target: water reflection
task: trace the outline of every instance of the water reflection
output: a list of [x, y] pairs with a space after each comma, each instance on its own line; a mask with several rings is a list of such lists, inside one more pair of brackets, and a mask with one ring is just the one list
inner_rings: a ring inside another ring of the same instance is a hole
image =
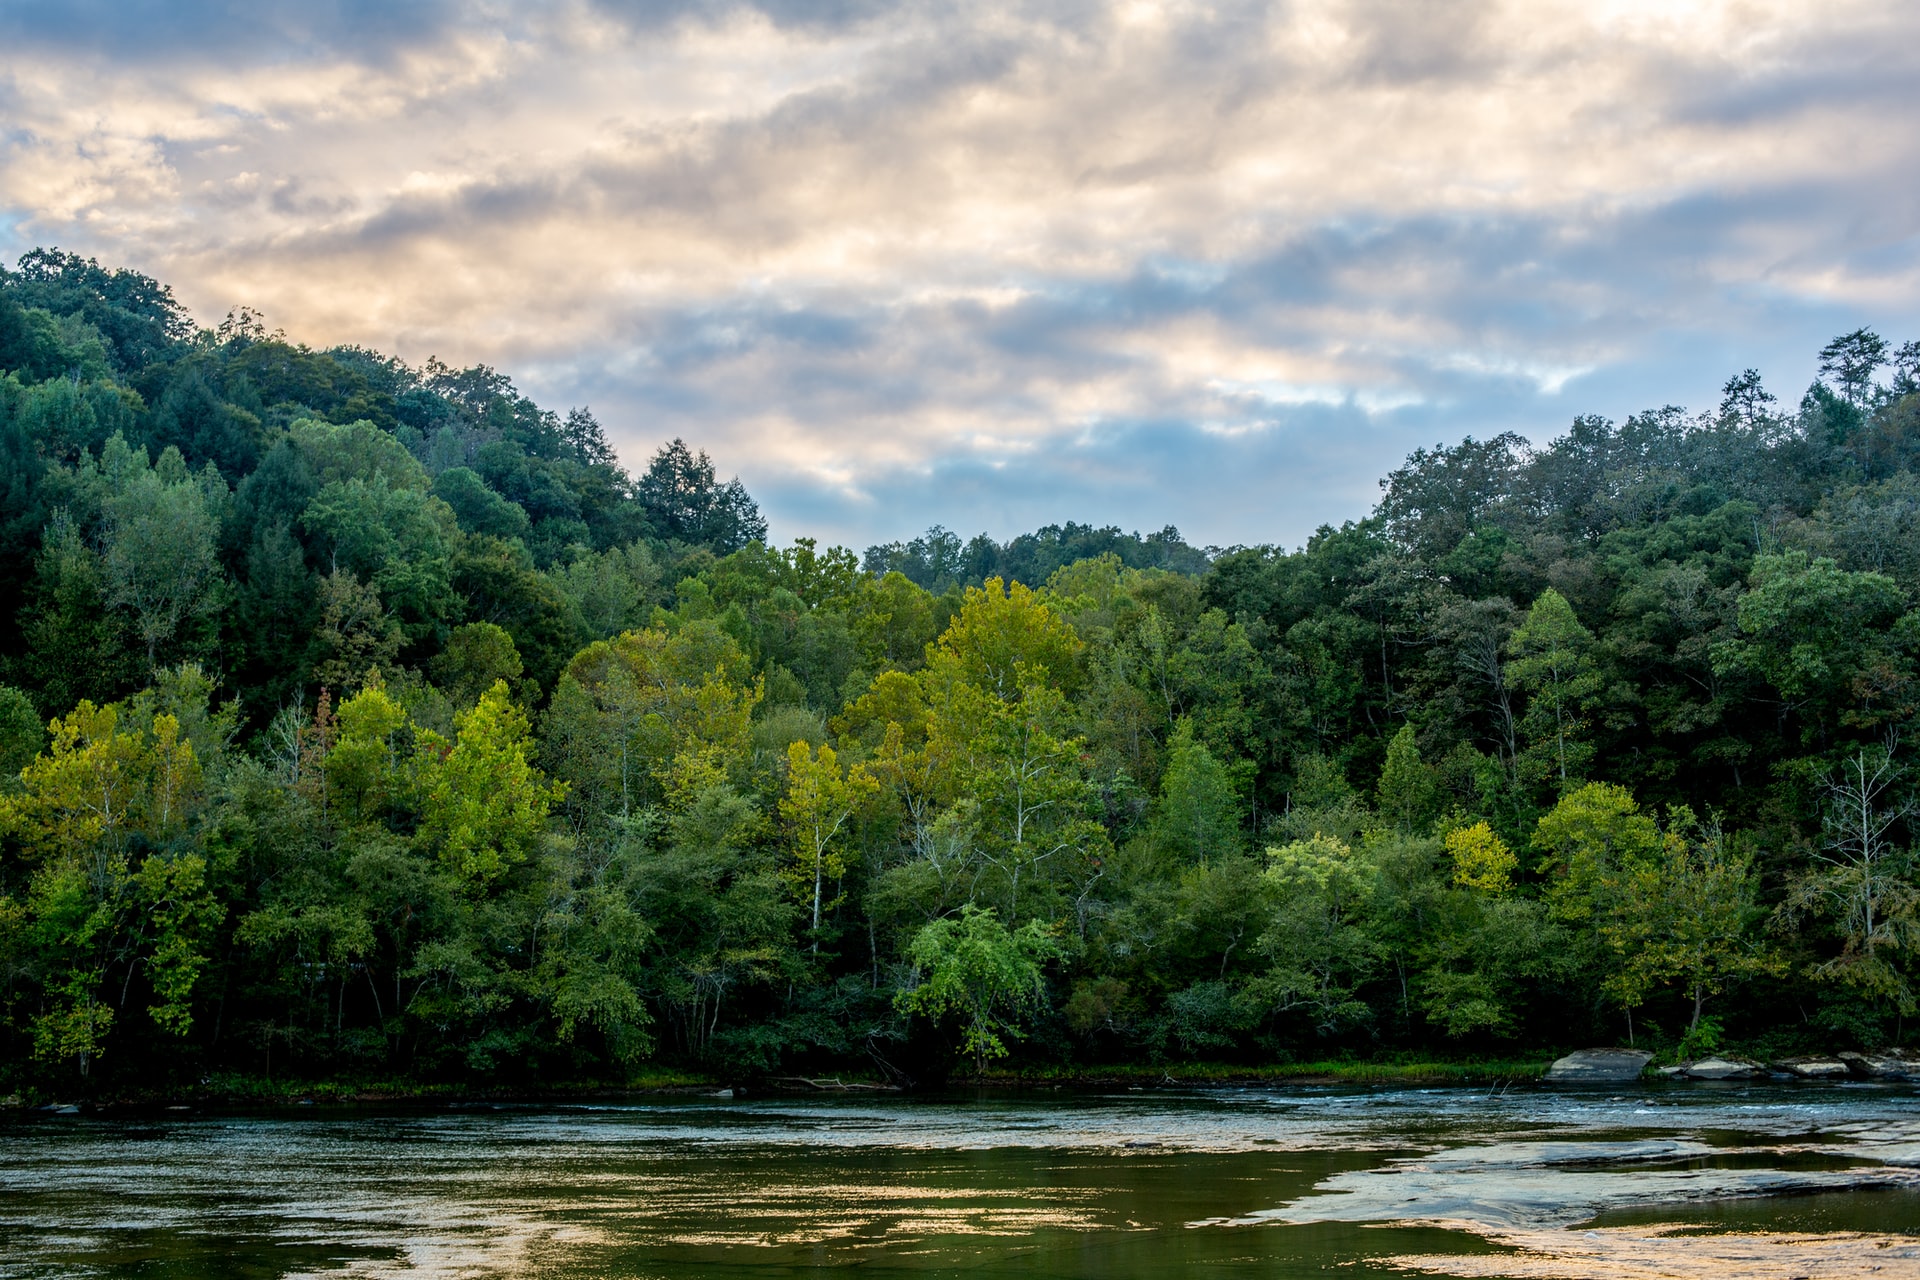
[[[0, 1129], [0, 1277], [552, 1276], [575, 1277], [784, 1276], [857, 1265], [863, 1274], [1115, 1277], [1295, 1275], [1332, 1266], [1363, 1274], [1831, 1276], [1872, 1265], [1880, 1278], [1920, 1272], [1920, 1110], [1913, 1095], [1883, 1089], [1664, 1090], [1619, 1096], [1446, 1090], [1246, 1091], [926, 1100], [669, 1100], [622, 1106], [169, 1117], [137, 1124], [80, 1118], [11, 1123]], [[1848, 1198], [1879, 1206], [1819, 1221], [1806, 1206]]]

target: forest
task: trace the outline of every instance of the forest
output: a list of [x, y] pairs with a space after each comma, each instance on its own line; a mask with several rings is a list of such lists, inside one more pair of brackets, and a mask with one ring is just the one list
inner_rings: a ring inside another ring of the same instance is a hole
[[839, 1073], [910, 1087], [992, 1071], [1093, 1072], [1110, 1065], [1484, 1058], [1616, 1042], [1682, 1055], [1875, 1048], [1912, 1041], [1920, 980], [1920, 891], [1915, 864], [1920, 649], [1920, 347], [1857, 329], [1821, 350], [1818, 381], [1785, 403], [1745, 370], [1710, 409], [1580, 418], [1541, 446], [1509, 433], [1416, 451], [1382, 480], [1376, 508], [1297, 547], [1193, 548], [1179, 535], [1060, 523], [1002, 543], [943, 530], [857, 552], [803, 538], [776, 548], [748, 490], [679, 439], [627, 472], [589, 409], [544, 410], [497, 371], [302, 345], [244, 309], [202, 329], [155, 279], [47, 248], [0, 272], [0, 990], [0, 1091], [163, 1091], [217, 1079], [366, 1080], [517, 1088], [626, 1082], [668, 1068], [724, 1081]]

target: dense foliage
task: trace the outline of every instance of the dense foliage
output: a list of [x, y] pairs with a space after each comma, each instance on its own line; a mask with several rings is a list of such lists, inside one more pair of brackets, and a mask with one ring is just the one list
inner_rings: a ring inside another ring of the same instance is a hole
[[1002, 1058], [1048, 1064], [1486, 1052], [1631, 1038], [1669, 1049], [1870, 1045], [1905, 1036], [1920, 974], [1910, 743], [1920, 660], [1920, 351], [1861, 331], [1836, 340], [1798, 409], [1784, 413], [1751, 372], [1732, 379], [1716, 412], [1582, 420], [1542, 449], [1509, 435], [1417, 452], [1385, 480], [1378, 509], [1305, 545], [1198, 552], [1178, 536], [1059, 525], [1003, 545], [943, 531], [866, 551], [769, 546], [752, 498], [677, 440], [629, 476], [588, 411], [544, 412], [495, 372], [297, 345], [243, 312], [200, 331], [155, 281], [39, 250], [0, 283], [0, 726], [0, 1069], [15, 1086], [158, 1087], [223, 1071], [506, 1081], [619, 1080], [648, 1060], [742, 1075], [851, 1065], [921, 1081]]

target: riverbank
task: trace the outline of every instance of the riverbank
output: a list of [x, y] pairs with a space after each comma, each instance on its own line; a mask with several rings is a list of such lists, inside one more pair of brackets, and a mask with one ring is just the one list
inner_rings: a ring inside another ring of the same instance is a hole
[[[223, 1072], [192, 1084], [110, 1092], [94, 1096], [31, 1091], [0, 1097], [0, 1107], [16, 1110], [82, 1104], [91, 1109], [144, 1109], [188, 1106], [234, 1107], [363, 1104], [554, 1103], [606, 1101], [655, 1096], [911, 1092], [879, 1077], [852, 1073], [736, 1079], [677, 1069], [640, 1070], [620, 1080], [557, 1081], [538, 1085], [429, 1082], [386, 1078], [301, 1080]], [[1104, 1064], [1019, 1069], [995, 1068], [980, 1077], [954, 1076], [945, 1087], [1017, 1091], [1031, 1089], [1294, 1085], [1499, 1085], [1541, 1079], [1553, 1057], [1544, 1055], [1506, 1059], [1377, 1061], [1339, 1060], [1257, 1065], [1212, 1063]]]

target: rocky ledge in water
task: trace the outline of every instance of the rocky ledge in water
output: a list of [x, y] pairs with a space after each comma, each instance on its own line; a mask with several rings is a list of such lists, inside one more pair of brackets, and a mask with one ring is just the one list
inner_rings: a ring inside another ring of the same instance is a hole
[[1769, 1073], [1761, 1064], [1742, 1059], [1713, 1056], [1661, 1068], [1660, 1073], [1663, 1077], [1700, 1080], [1736, 1080], [1761, 1078]]
[[1604, 1048], [1577, 1051], [1555, 1061], [1549, 1068], [1544, 1078], [1549, 1083], [1584, 1084], [1611, 1084], [1631, 1082], [1638, 1079], [1652, 1057], [1651, 1053], [1634, 1049]]
[[1890, 1049], [1876, 1054], [1845, 1052], [1836, 1055], [1856, 1076], [1870, 1079], [1889, 1080], [1920, 1080], [1920, 1051], [1912, 1050]]
[[1920, 1051], [1890, 1049], [1879, 1053], [1843, 1052], [1833, 1056], [1814, 1055], [1785, 1058], [1763, 1065], [1755, 1061], [1727, 1056], [1714, 1056], [1657, 1068], [1659, 1076], [1671, 1079], [1710, 1080], [1751, 1080], [1782, 1074], [1804, 1079], [1827, 1080], [1870, 1079], [1892, 1081], [1920, 1080]]

